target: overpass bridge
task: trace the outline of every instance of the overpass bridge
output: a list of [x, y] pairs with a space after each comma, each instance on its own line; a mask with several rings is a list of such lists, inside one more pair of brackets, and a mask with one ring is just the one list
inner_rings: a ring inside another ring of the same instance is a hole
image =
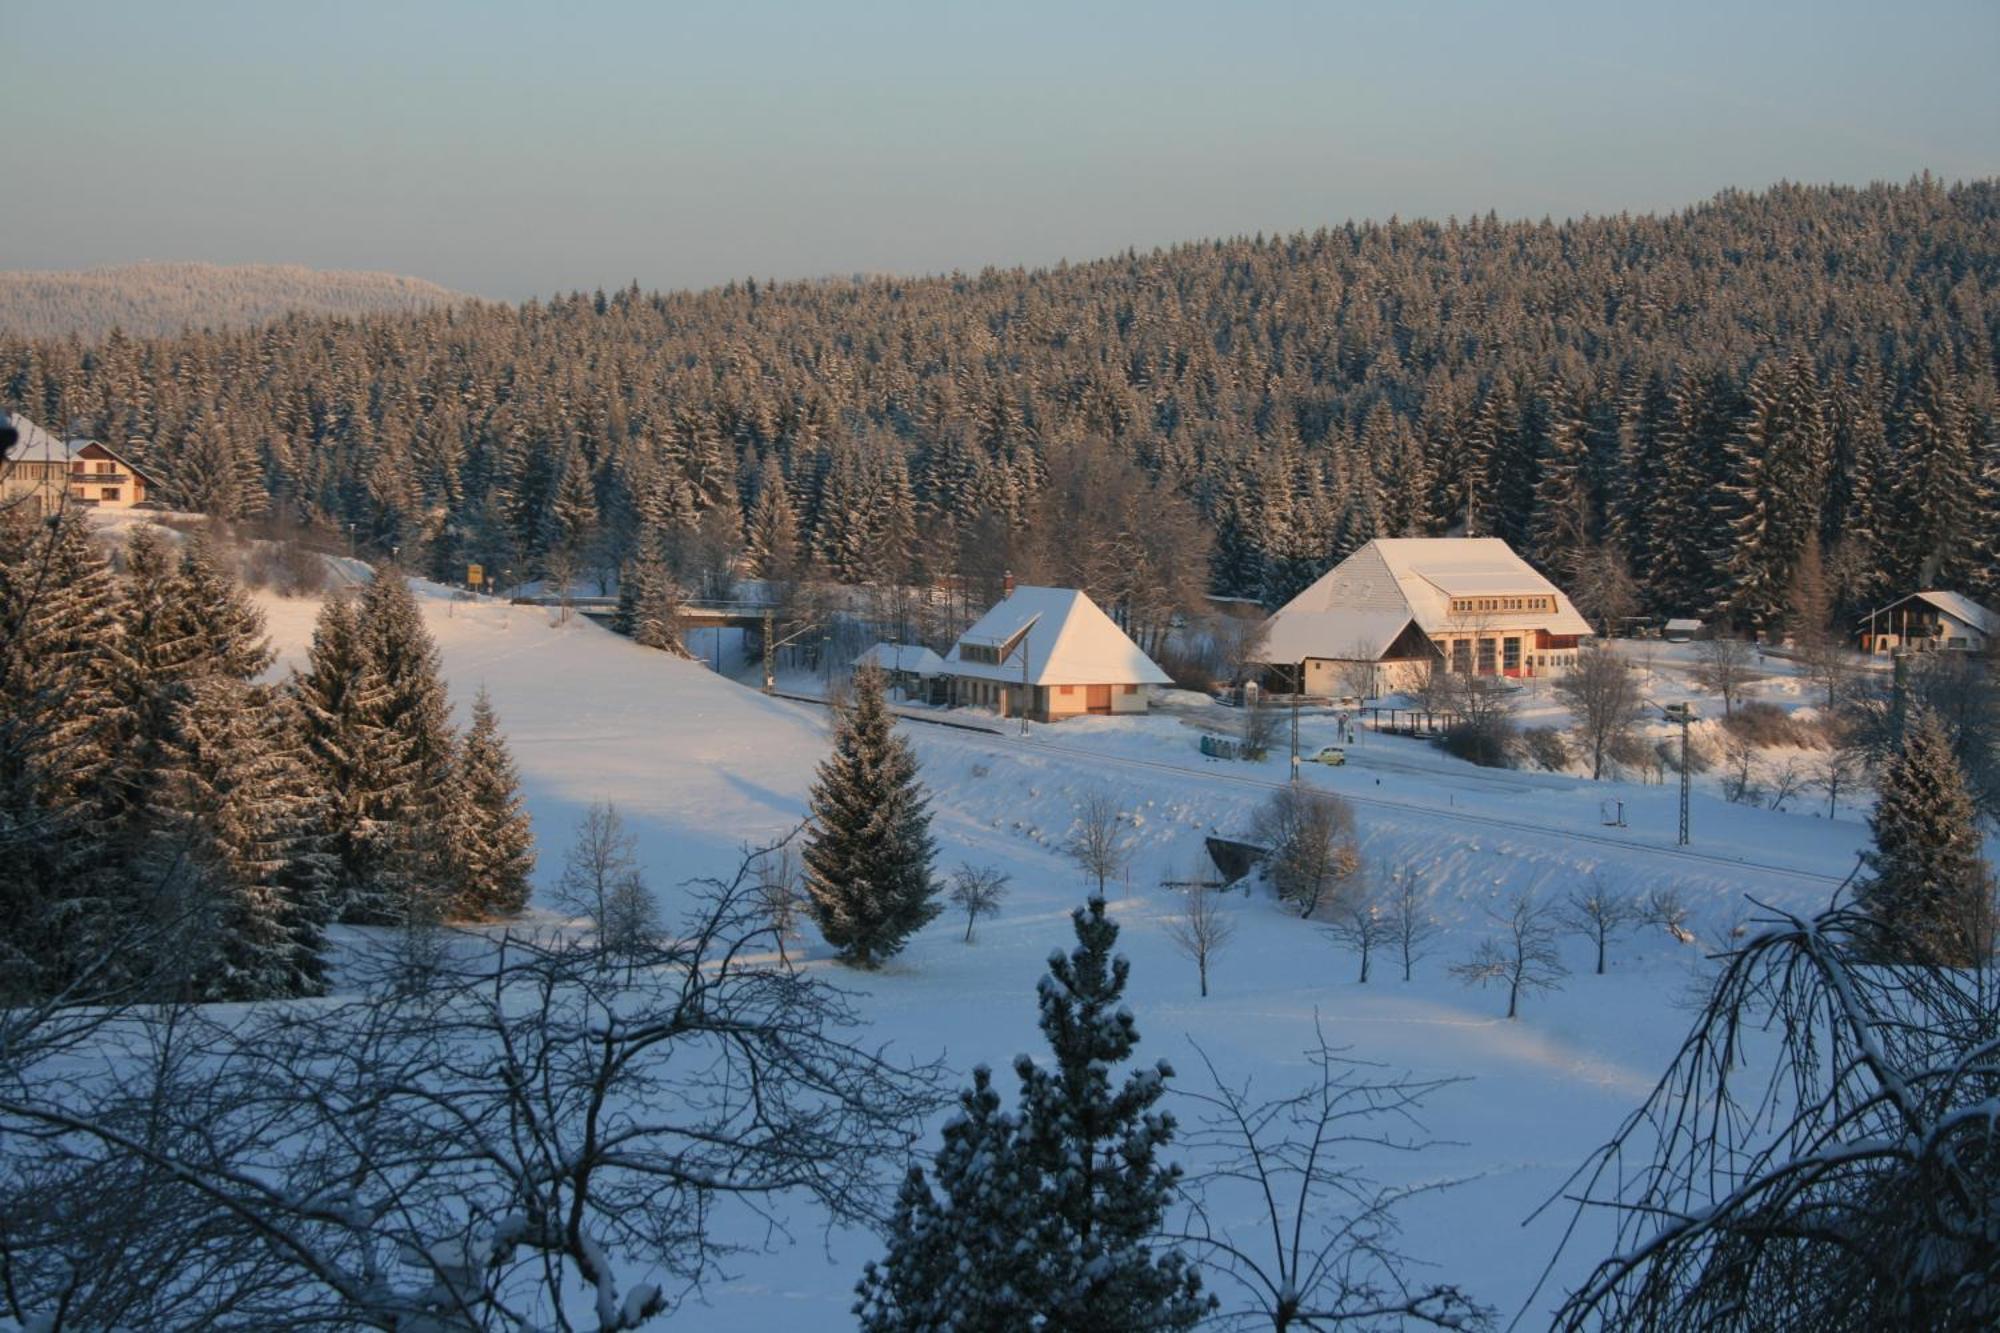
[[[773, 607], [763, 603], [696, 600], [680, 603], [682, 624], [694, 628], [729, 627], [761, 630], [766, 615], [774, 611]], [[577, 613], [599, 621], [609, 622], [615, 615], [619, 604], [616, 597], [562, 597], [547, 595], [512, 597], [511, 604], [553, 607], [567, 606]]]

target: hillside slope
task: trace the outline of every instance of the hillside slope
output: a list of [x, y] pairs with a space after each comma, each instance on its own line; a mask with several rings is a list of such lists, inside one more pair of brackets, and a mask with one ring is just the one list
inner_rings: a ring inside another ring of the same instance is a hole
[[310, 269], [299, 265], [222, 265], [182, 262], [150, 262], [72, 271], [0, 270], [0, 330], [19, 336], [45, 338], [77, 335], [88, 341], [99, 340], [117, 328], [134, 337], [169, 336], [187, 328], [237, 328], [255, 325], [294, 312], [318, 316], [351, 316], [412, 312], [469, 299], [463, 295], [418, 278], [383, 272]]
[[[1013, 877], [1003, 912], [965, 943], [963, 918], [947, 914], [879, 973], [841, 969], [809, 927], [792, 958], [853, 988], [868, 1040], [918, 1058], [942, 1054], [956, 1070], [1036, 1049], [1034, 985], [1087, 886], [1064, 852], [1078, 800], [1095, 789], [1114, 793], [1132, 863], [1111, 890], [1147, 1059], [1171, 1058], [1178, 1088], [1202, 1087], [1200, 1048], [1224, 1075], [1272, 1096], [1294, 1086], [1316, 1022], [1356, 1058], [1429, 1077], [1468, 1077], [1433, 1098], [1424, 1123], [1443, 1144], [1414, 1156], [1352, 1151], [1390, 1185], [1466, 1182], [1410, 1202], [1402, 1243], [1435, 1270], [1538, 1327], [1550, 1302], [1609, 1239], [1601, 1219], [1590, 1220], [1542, 1293], [1530, 1295], [1568, 1216], [1561, 1211], [1518, 1225], [1646, 1092], [1686, 1028], [1676, 1004], [1705, 952], [1654, 929], [1633, 930], [1614, 945], [1609, 976], [1592, 976], [1585, 942], [1563, 940], [1573, 974], [1563, 992], [1534, 998], [1516, 1023], [1501, 1018], [1502, 997], [1465, 989], [1445, 972], [1487, 928], [1486, 910], [1521, 889], [1555, 899], [1596, 871], [1622, 892], [1676, 884], [1690, 897], [1703, 936], [1721, 935], [1754, 897], [1798, 910], [1823, 902], [1866, 833], [1852, 818], [1831, 821], [1698, 799], [1699, 863], [1673, 848], [1673, 789], [1535, 775], [1485, 776], [1409, 741], [1367, 737], [1349, 767], [1304, 775], [1355, 800], [1363, 853], [1373, 868], [1415, 867], [1445, 930], [1408, 984], [1391, 968], [1359, 986], [1353, 959], [1258, 889], [1225, 902], [1237, 930], [1204, 1000], [1167, 930], [1181, 900], [1161, 884], [1192, 867], [1208, 830], [1240, 831], [1285, 772], [1281, 756], [1260, 765], [1204, 763], [1189, 730], [1163, 715], [1037, 726], [1029, 738], [909, 725], [932, 801], [941, 872], [968, 860]], [[687, 906], [690, 878], [729, 874], [740, 847], [794, 828], [827, 743], [824, 711], [749, 691], [693, 663], [642, 649], [586, 621], [555, 626], [547, 609], [458, 600], [420, 584], [423, 606], [458, 707], [485, 686], [509, 736], [540, 843], [536, 906], [545, 912], [577, 824], [592, 801], [615, 802], [636, 836], [647, 879], [670, 922]], [[717, 1237], [746, 1244], [691, 1323], [714, 1331], [851, 1328], [851, 1285], [880, 1242], [785, 1206], [794, 1244], [772, 1239], [762, 1219], [728, 1207], [711, 1220]], [[262, 596], [282, 670], [303, 660], [318, 601]], [[1600, 805], [1608, 796], [1625, 800], [1630, 828], [1605, 828]], [[1327, 719], [1311, 720], [1309, 744], [1331, 741]], [[1174, 1159], [1199, 1167], [1199, 1153], [1180, 1144]], [[1176, 1113], [1191, 1121], [1200, 1109], [1175, 1099]]]

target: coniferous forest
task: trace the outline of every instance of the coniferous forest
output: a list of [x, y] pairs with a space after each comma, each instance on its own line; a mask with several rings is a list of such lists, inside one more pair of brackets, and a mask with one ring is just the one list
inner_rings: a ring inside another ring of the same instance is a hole
[[601, 292], [362, 319], [290, 317], [256, 330], [84, 343], [0, 337], [0, 398], [19, 412], [130, 447], [165, 478], [171, 502], [228, 519], [261, 514], [317, 526], [445, 577], [475, 561], [498, 573], [611, 581], [628, 561], [664, 562], [687, 588], [726, 581], [727, 571], [885, 583], [954, 575], [989, 593], [1004, 571], [1088, 589], [1142, 635], [1206, 591], [1278, 604], [1371, 536], [1463, 532], [1501, 536], [1570, 585], [1587, 612], [1720, 616], [1744, 630], [1784, 630], [1799, 614], [1848, 615], [1890, 592], [1935, 584], [1991, 596], [2000, 582], [2000, 441], [1995, 428], [1995, 336], [2000, 324], [2000, 183], [1909, 184], [1732, 192], [1670, 216], [1353, 223], [1307, 234], [1208, 241], [1050, 269], [782, 283], [748, 280], [696, 293]]

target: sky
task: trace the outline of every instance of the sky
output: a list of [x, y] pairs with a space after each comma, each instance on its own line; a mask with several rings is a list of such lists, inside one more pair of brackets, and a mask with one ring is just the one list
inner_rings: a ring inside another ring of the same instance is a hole
[[1092, 258], [1203, 237], [1302, 230], [1354, 219], [1672, 211], [1736, 186], [2000, 175], [2000, 3], [1952, 2], [1401, 3], [1044, 3], [1040, 0], [676, 3], [672, 0], [449, 3], [0, 0], [0, 268], [74, 268], [147, 259], [288, 263], [397, 271], [500, 300], [619, 285], [702, 287], [735, 278], [939, 272]]

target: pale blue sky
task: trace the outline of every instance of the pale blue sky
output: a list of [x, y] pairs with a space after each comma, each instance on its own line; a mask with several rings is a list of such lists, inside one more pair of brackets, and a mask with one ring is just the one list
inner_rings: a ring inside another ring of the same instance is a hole
[[391, 269], [505, 299], [599, 285], [700, 286], [747, 274], [777, 277], [1056, 262], [1215, 234], [1300, 229], [1357, 218], [1669, 210], [1734, 185], [2000, 174], [2000, 3], [1405, 3], [845, 3], [388, 3], [0, 0], [0, 268], [59, 268], [157, 257]]

